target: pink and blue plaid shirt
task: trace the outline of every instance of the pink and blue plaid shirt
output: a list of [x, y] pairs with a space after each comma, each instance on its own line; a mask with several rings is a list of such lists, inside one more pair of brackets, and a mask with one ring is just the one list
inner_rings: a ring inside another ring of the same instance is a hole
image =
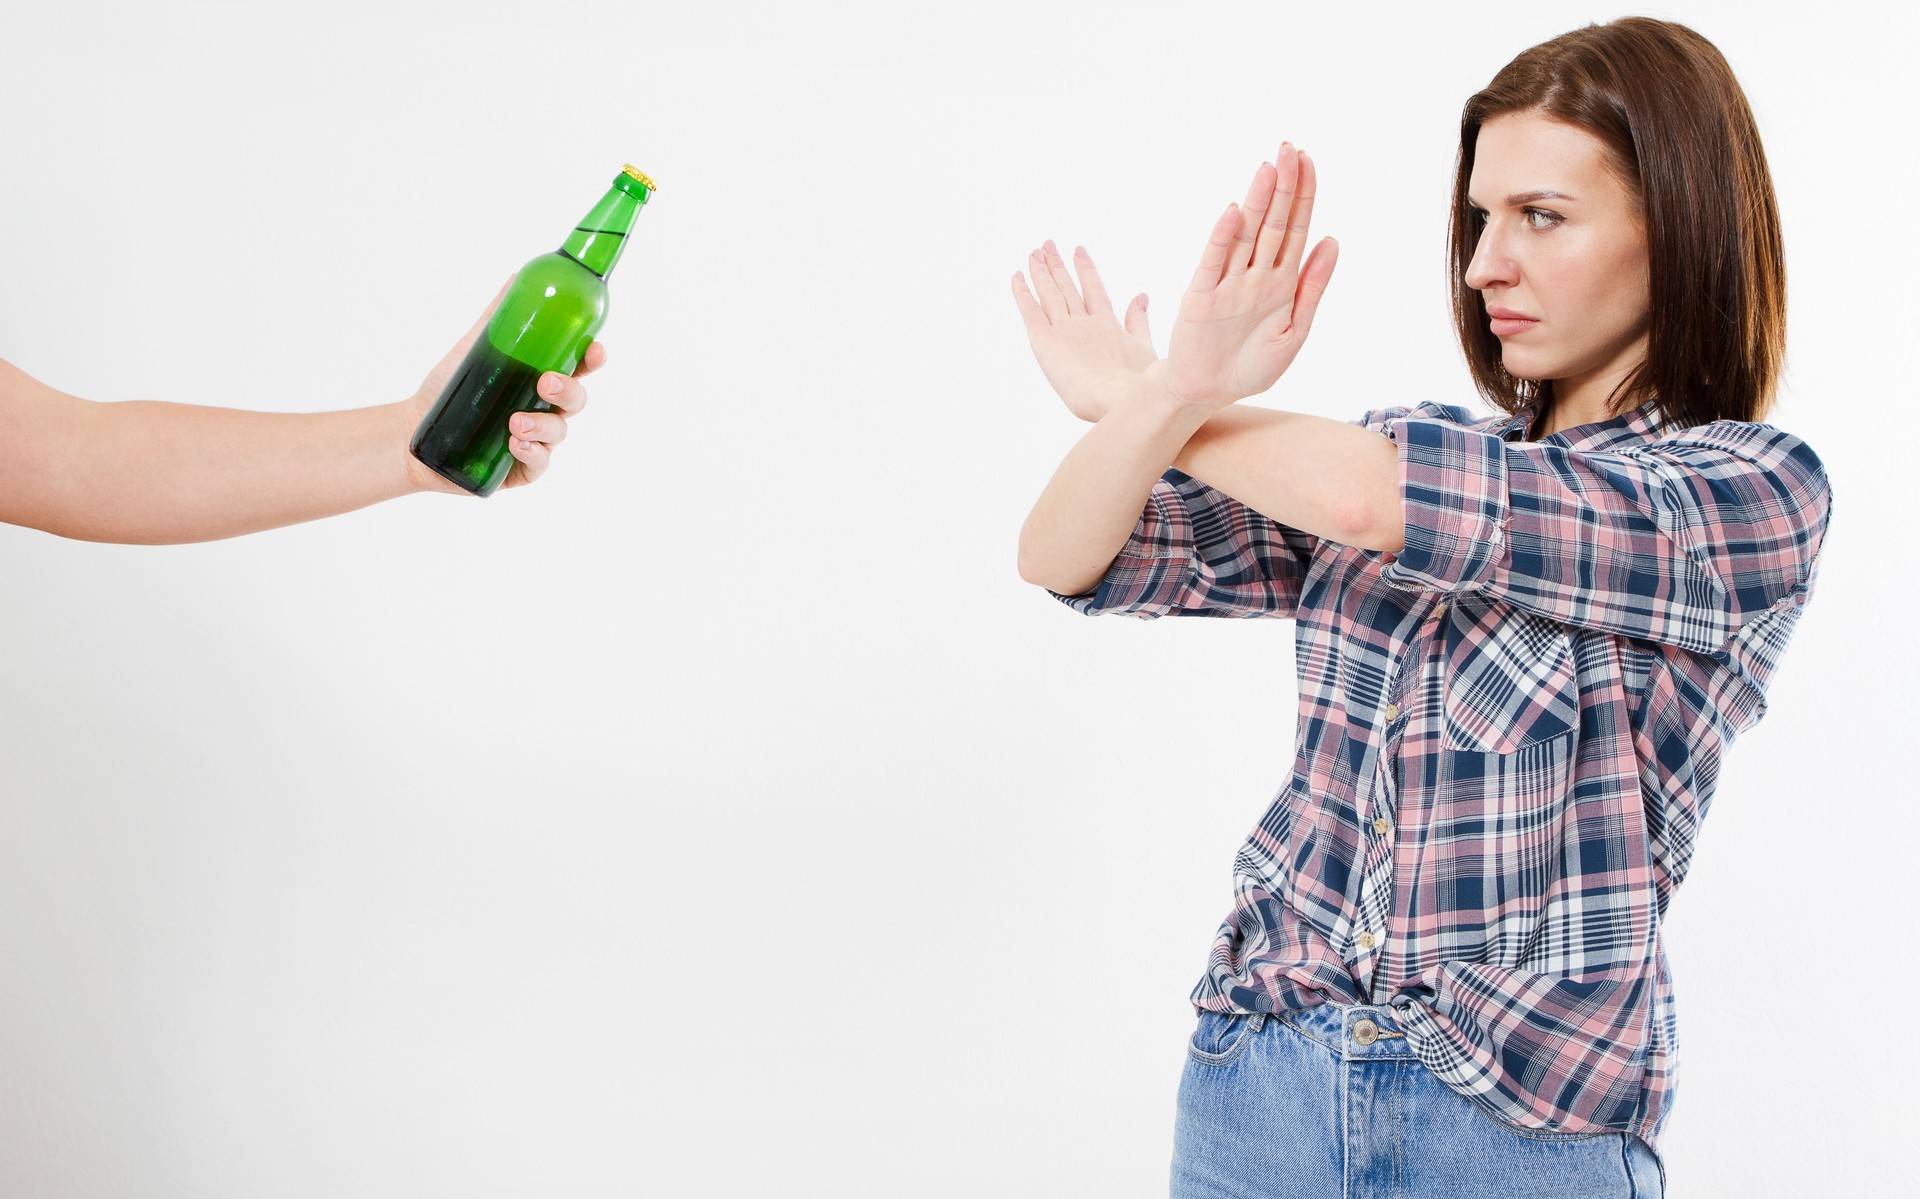
[[1198, 1009], [1252, 1013], [1306, 1008], [1327, 1000], [1392, 1005], [1424, 1063], [1455, 1090], [1514, 1127], [1556, 1133], [1631, 1132], [1656, 1145], [1673, 1090], [1677, 1029], [1661, 919], [1690, 862], [1726, 746], [1765, 714], [1765, 691], [1813, 586], [1831, 501], [1824, 465], [1800, 438], [1764, 424], [1727, 421], [1661, 430], [1651, 402], [1621, 416], [1525, 441], [1535, 411], [1479, 419], [1460, 407], [1431, 403], [1369, 411], [1360, 423], [1396, 442], [1407, 537], [1399, 554], [1349, 547], [1281, 524], [1175, 469], [1156, 484], [1131, 538], [1094, 591], [1060, 599], [1085, 614], [1294, 617], [1300, 702], [1294, 770], [1236, 858], [1235, 897], [1192, 998]]

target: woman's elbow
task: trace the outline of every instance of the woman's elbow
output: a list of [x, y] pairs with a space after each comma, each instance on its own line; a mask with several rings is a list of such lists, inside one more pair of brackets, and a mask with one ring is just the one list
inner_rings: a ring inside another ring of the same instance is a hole
[[1047, 561], [1023, 543], [1017, 555], [1016, 569], [1023, 581], [1062, 595], [1075, 595], [1089, 590], [1099, 582], [1100, 575], [1088, 580], [1081, 580], [1062, 570], [1059, 564]]
[[1047, 587], [1052, 576], [1045, 563], [1039, 560], [1031, 550], [1023, 544], [1017, 554], [1016, 568], [1020, 577], [1024, 582], [1038, 586]]
[[1050, 574], [1050, 563], [1039, 545], [1033, 526], [1032, 516], [1021, 526], [1016, 557], [1016, 569], [1022, 580], [1033, 585], [1045, 586]]

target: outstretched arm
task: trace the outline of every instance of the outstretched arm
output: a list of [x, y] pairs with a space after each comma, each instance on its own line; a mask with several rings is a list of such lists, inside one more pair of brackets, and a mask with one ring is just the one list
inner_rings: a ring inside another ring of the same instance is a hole
[[[416, 491], [457, 489], [416, 462], [408, 451], [410, 436], [489, 319], [493, 305], [436, 367], [413, 396], [393, 404], [316, 414], [269, 413], [152, 401], [99, 403], [64, 394], [0, 360], [0, 520], [82, 540], [144, 544], [167, 544], [215, 540], [338, 514]], [[557, 411], [516, 416], [510, 446], [516, 460], [508, 487], [536, 479], [587, 397], [579, 378], [604, 364], [605, 350], [594, 342], [571, 378], [550, 371], [541, 381], [541, 394]]]

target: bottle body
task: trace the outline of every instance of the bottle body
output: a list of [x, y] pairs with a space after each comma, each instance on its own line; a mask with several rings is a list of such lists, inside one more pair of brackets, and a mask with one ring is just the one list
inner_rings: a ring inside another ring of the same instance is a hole
[[656, 187], [648, 177], [629, 165], [556, 251], [535, 258], [522, 267], [438, 400], [417, 428], [410, 447], [414, 456], [433, 471], [477, 496], [489, 496], [503, 484], [514, 462], [508, 447], [510, 418], [517, 412], [552, 410], [536, 391], [540, 376], [549, 370], [571, 375], [605, 320], [609, 301], [605, 278], [617, 264], [637, 215]]
[[540, 376], [548, 370], [570, 375], [605, 320], [608, 304], [604, 280], [558, 250], [532, 260], [520, 270], [486, 327], [453, 374], [449, 384], [416, 431], [410, 448], [414, 456], [438, 474], [477, 496], [491, 496], [505, 480], [514, 461], [508, 448], [509, 420], [516, 412], [552, 410], [536, 391]]

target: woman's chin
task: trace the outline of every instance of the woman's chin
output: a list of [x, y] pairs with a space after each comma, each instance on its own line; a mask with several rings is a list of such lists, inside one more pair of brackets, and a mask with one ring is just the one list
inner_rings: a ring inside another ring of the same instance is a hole
[[1506, 373], [1516, 379], [1534, 382], [1540, 382], [1552, 377], [1551, 368], [1532, 355], [1509, 352], [1502, 356], [1502, 366]]

